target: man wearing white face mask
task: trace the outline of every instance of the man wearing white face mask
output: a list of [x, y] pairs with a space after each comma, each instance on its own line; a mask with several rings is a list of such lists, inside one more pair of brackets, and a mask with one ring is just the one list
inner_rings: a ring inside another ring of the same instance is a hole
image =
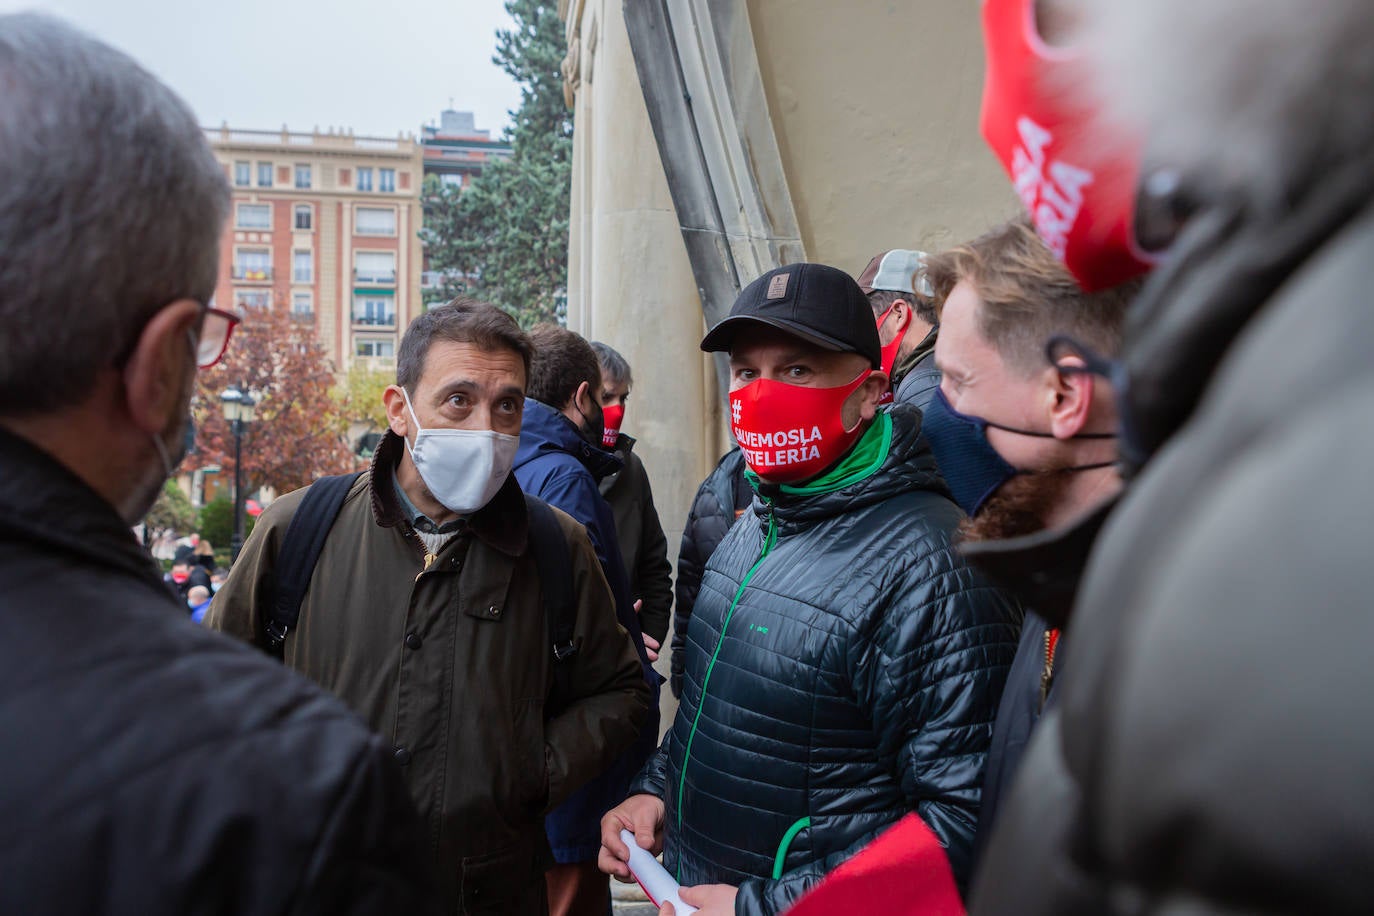
[[[532, 349], [530, 339], [507, 314], [489, 305], [461, 300], [431, 310], [410, 325], [399, 349], [397, 383], [384, 393], [390, 426], [368, 471], [352, 482], [316, 561], [296, 622], [279, 645], [285, 663], [337, 693], [394, 746], [413, 797], [429, 825], [430, 851], [452, 913], [544, 914], [543, 873], [552, 862], [541, 815], [599, 772], [634, 739], [646, 715], [648, 692], [631, 639], [616, 622], [612, 595], [584, 529], [567, 516], [525, 496], [511, 471], [522, 422]], [[268, 648], [280, 582], [291, 578], [283, 548], [299, 536], [290, 526], [308, 491], [282, 497], [264, 513], [207, 618], [208, 624]], [[570, 641], [550, 640], [559, 601], [576, 612]], [[551, 574], [539, 544], [548, 544], [548, 523], [562, 546], [563, 568]]]

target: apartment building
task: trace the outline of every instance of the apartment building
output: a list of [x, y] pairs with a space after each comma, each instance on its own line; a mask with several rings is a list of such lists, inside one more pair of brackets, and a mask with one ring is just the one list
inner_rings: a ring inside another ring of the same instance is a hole
[[205, 131], [233, 189], [230, 224], [223, 240], [216, 303], [233, 307], [289, 309], [295, 318], [312, 324], [336, 371], [343, 372], [356, 361], [379, 366], [393, 364], [401, 332], [423, 307], [420, 293], [422, 145], [411, 135], [394, 138], [355, 137], [352, 133], [238, 130], [225, 126]]

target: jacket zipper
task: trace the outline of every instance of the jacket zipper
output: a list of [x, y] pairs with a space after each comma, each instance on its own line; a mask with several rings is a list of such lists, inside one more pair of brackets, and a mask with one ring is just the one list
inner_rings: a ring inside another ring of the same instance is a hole
[[[682, 804], [686, 773], [690, 760], [692, 746], [706, 699], [711, 675], [732, 618], [745, 590], [776, 543], [777, 531], [772, 502], [764, 499], [768, 506], [768, 525], [762, 552], [743, 578], [724, 619], [719, 637], [704, 677], [701, 696], [693, 720], [686, 745], [683, 762], [678, 778], [677, 807], [678, 833], [682, 833]], [[679, 856], [676, 880], [682, 881], [682, 864]]]
[[416, 583], [424, 572], [428, 571], [437, 558], [437, 554], [431, 553], [418, 534], [413, 527], [407, 526], [406, 530], [412, 542], [422, 555], [424, 564], [422, 569], [415, 577]]
[[1040, 681], [1039, 711], [1043, 711], [1054, 677], [1054, 666], [1059, 634], [1059, 630], [1055, 628], [1048, 628], [1044, 634], [1045, 660]]

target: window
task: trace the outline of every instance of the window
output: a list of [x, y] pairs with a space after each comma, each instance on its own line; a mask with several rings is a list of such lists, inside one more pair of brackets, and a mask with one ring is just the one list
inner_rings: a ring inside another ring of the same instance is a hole
[[446, 186], [455, 187], [461, 187], [463, 183], [463, 175], [455, 173], [445, 173], [440, 176], [441, 183]]
[[394, 358], [395, 352], [395, 345], [394, 340], [369, 338], [358, 338], [356, 342], [356, 356], [361, 357], [371, 357]]
[[245, 290], [235, 290], [235, 295], [238, 305], [245, 308], [267, 308], [269, 303], [269, 294], [267, 290]]
[[293, 254], [293, 268], [292, 279], [294, 283], [308, 283], [313, 282], [313, 253], [308, 250], [295, 250]]
[[359, 283], [395, 284], [395, 262], [396, 256], [394, 252], [365, 251], [357, 251], [355, 255], [355, 278]]
[[372, 169], [369, 167], [361, 167], [357, 169], [357, 180], [356, 189], [360, 191], [371, 191], [373, 186], [372, 177]]
[[394, 169], [388, 168], [383, 168], [379, 170], [379, 190], [383, 192], [394, 192], [396, 173]]
[[353, 323], [360, 325], [382, 326], [391, 327], [395, 325], [395, 313], [393, 297], [387, 296], [359, 294], [355, 297], [353, 311]]
[[355, 233], [361, 235], [395, 236], [397, 227], [396, 210], [392, 208], [382, 208], [358, 207], [355, 212]]
[[294, 209], [294, 226], [296, 230], [311, 230], [313, 225], [313, 208], [309, 205], [297, 205]]
[[271, 208], [269, 204], [253, 204], [241, 203], [237, 205], [236, 220], [236, 228], [265, 230], [271, 228]]
[[270, 250], [266, 249], [245, 249], [236, 250], [233, 272], [233, 279], [250, 280], [271, 280]]
[[308, 317], [313, 316], [313, 301], [311, 292], [294, 292], [292, 296], [292, 306], [291, 311], [294, 316], [301, 317]]
[[257, 183], [259, 187], [273, 187], [272, 163], [268, 162], [258, 162], [258, 168]]
[[249, 186], [251, 183], [251, 166], [250, 162], [244, 161], [236, 161], [234, 164], [234, 184], [237, 186]]
[[308, 164], [297, 164], [294, 171], [295, 179], [295, 187], [299, 189], [310, 189], [312, 186], [312, 167]]

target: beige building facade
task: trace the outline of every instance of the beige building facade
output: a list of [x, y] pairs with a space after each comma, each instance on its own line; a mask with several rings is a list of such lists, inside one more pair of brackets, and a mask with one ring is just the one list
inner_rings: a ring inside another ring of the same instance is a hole
[[355, 364], [383, 367], [393, 365], [401, 331], [420, 312], [422, 148], [414, 137], [376, 138], [337, 133], [238, 130], [226, 126], [205, 131], [233, 189], [230, 224], [224, 237], [216, 302], [222, 306], [288, 308], [297, 319], [312, 324], [336, 371], [342, 373]]
[[568, 326], [620, 349], [636, 373], [625, 429], [638, 438], [670, 544], [677, 545], [692, 494], [730, 443], [722, 417], [724, 367], [697, 349], [705, 329], [726, 314], [739, 288], [773, 267], [799, 260], [822, 261], [858, 274], [873, 254], [896, 246], [932, 250], [969, 238], [1016, 212], [1011, 189], [977, 131], [983, 67], [978, 4], [963, 0], [642, 0], [560, 0], [568, 41], [564, 88], [575, 122], [568, 294]]

